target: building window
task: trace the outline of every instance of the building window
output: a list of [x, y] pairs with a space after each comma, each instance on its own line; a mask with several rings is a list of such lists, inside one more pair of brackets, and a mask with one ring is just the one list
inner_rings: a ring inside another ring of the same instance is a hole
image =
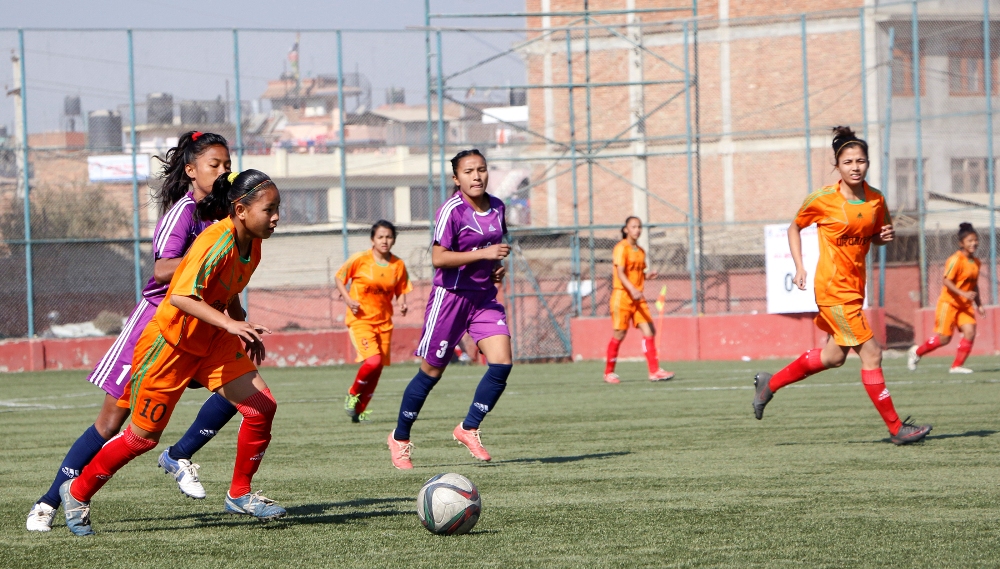
[[[914, 93], [913, 88], [913, 78], [912, 51], [899, 49], [894, 49], [893, 54], [892, 79], [892, 85], [893, 95], [898, 96], [912, 97]], [[920, 93], [922, 97], [926, 94], [926, 79], [925, 58], [921, 55], [920, 68]]]
[[[896, 202], [895, 207], [905, 210], [916, 210], [917, 194], [917, 180], [916, 159], [896, 159], [895, 163], [896, 171]], [[922, 173], [926, 185], [927, 169], [926, 171], [927, 158], [922, 160]]]
[[987, 193], [987, 164], [985, 158], [951, 158], [952, 193], [956, 194], [977, 193]]
[[[949, 44], [949, 94], [955, 96], [985, 96], [985, 76], [983, 52], [983, 43], [981, 39], [971, 40], [952, 40]], [[992, 72], [993, 92], [997, 93], [997, 72], [1000, 71], [995, 53], [994, 53]]]
[[354, 188], [348, 190], [347, 211], [348, 222], [373, 222], [383, 219], [391, 221], [395, 220], [394, 187], [386, 188]]
[[282, 192], [280, 210], [282, 223], [307, 225], [329, 223], [328, 210], [328, 189], [308, 189], [306, 190], [286, 190]]
[[432, 195], [429, 197], [427, 187], [410, 186], [410, 207], [411, 221], [429, 221], [440, 205], [440, 193], [438, 187], [432, 188]]

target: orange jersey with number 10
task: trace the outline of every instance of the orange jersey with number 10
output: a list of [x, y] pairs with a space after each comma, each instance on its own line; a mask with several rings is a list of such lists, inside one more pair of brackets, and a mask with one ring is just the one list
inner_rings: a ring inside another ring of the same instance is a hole
[[337, 279], [346, 284], [350, 281], [350, 297], [362, 304], [356, 316], [348, 309], [345, 324], [349, 325], [359, 320], [369, 324], [391, 324], [394, 297], [409, 293], [413, 288], [403, 261], [392, 254], [387, 264], [379, 264], [370, 249], [356, 254], [349, 258], [337, 273]]
[[[613, 251], [613, 264], [624, 268], [625, 275], [630, 283], [642, 292], [644, 286], [646, 263], [645, 259], [646, 255], [643, 249], [637, 245], [633, 247], [629, 244], [628, 240], [622, 239], [615, 247]], [[613, 271], [613, 289], [618, 289], [625, 290], [618, 273], [617, 269]]]
[[891, 224], [891, 218], [883, 194], [865, 183], [865, 200], [848, 200], [841, 194], [839, 182], [816, 191], [806, 198], [795, 219], [796, 226], [803, 228], [815, 223], [818, 231], [820, 253], [814, 281], [816, 301], [818, 306], [834, 306], [863, 301], [866, 287], [866, 256], [873, 240], [880, 234], [882, 226]]
[[200, 299], [222, 313], [226, 310], [230, 302], [242, 292], [260, 261], [261, 255], [261, 240], [253, 239], [249, 258], [242, 258], [236, 245], [234, 224], [229, 217], [212, 225], [198, 236], [176, 269], [169, 288], [154, 317], [157, 326], [166, 342], [173, 346], [196, 356], [206, 356], [219, 335], [227, 335], [224, 330], [202, 321], [172, 306], [170, 299], [173, 295], [189, 296]]

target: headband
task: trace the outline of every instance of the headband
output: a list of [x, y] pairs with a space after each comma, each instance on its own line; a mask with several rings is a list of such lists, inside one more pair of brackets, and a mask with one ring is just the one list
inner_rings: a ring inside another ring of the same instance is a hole
[[851, 137], [850, 139], [842, 143], [839, 148], [835, 148], [835, 156], [839, 156], [840, 152], [849, 144], [856, 143], [861, 145], [867, 150], [868, 145], [865, 141], [856, 137]]
[[[235, 199], [232, 200], [233, 205], [234, 204], [251, 195], [257, 190], [262, 187], [268, 185], [274, 185], [274, 181], [268, 179], [261, 182], [248, 191], [243, 194]], [[230, 174], [230, 178], [234, 175]]]
[[191, 140], [194, 141], [198, 141], [196, 140], [204, 134], [204, 133], [199, 131], [195, 131], [191, 136]]

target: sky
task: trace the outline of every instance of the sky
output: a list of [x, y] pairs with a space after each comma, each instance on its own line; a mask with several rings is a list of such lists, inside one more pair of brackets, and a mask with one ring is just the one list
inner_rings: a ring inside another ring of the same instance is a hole
[[[243, 0], [239, 2], [136, 0], [91, 0], [85, 2], [60, 0], [6, 3], [0, 31], [0, 48], [15, 54], [19, 45], [16, 28], [26, 28], [24, 34], [29, 133], [63, 129], [63, 97], [79, 94], [84, 112], [103, 109], [126, 110], [129, 100], [128, 47], [126, 29], [132, 27], [136, 101], [141, 105], [151, 92], [170, 92], [175, 100], [235, 98], [233, 28], [247, 28], [239, 33], [240, 87], [243, 101], [258, 99], [269, 79], [275, 79], [289, 68], [288, 54], [296, 39], [295, 30], [343, 30], [344, 73], [359, 72], [371, 82], [373, 107], [383, 103], [387, 87], [404, 87], [408, 104], [425, 102], [425, 43], [423, 31], [409, 28], [424, 26], [424, 3], [419, 0]], [[510, 47], [523, 37], [523, 32], [442, 32], [444, 76], [457, 72]], [[452, 94], [462, 97], [467, 87], [524, 83], [524, 67], [517, 55], [510, 55], [451, 79]], [[303, 31], [299, 51], [301, 75], [336, 74], [336, 35], [329, 31]], [[524, 0], [430, 0], [431, 13], [491, 13], [524, 11]], [[441, 27], [464, 25], [494, 28], [521, 28], [525, 20], [516, 18], [436, 19]], [[0, 124], [13, 128], [13, 98], [0, 98]], [[0, 86], [12, 86], [12, 69], [9, 59], [0, 65]], [[478, 88], [478, 96], [501, 98], [503, 91]], [[144, 123], [144, 113], [140, 107], [137, 122]]]

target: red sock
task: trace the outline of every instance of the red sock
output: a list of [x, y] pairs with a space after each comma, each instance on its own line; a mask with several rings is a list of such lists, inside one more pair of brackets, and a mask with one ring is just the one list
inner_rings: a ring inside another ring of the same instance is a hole
[[379, 354], [366, 359], [358, 370], [355, 381], [349, 391], [350, 395], [359, 395], [365, 393], [368, 389], [373, 372], [375, 376], [376, 383], [382, 368], [382, 356]]
[[605, 374], [606, 375], [614, 372], [621, 341], [614, 338], [612, 338], [608, 344]]
[[827, 368], [822, 364], [820, 355], [822, 350], [818, 348], [806, 352], [797, 359], [775, 374], [771, 379], [769, 383], [770, 391], [775, 392], [782, 387], [806, 378]]
[[237, 498], [250, 492], [252, 478], [259, 466], [271, 438], [271, 427], [277, 406], [269, 389], [263, 389], [235, 406], [243, 416], [238, 435], [236, 460], [229, 495], [230, 497]]
[[366, 361], [364, 367], [377, 358], [377, 367], [372, 368], [367, 375], [366, 383], [363, 390], [361, 391], [359, 400], [354, 409], [358, 415], [364, 412], [375, 391], [383, 369], [381, 356], [374, 356]]
[[919, 357], [938, 348], [942, 345], [939, 336], [935, 335], [931, 337], [924, 343], [917, 348], [916, 353]]
[[659, 369], [658, 357], [655, 339], [655, 335], [648, 337], [644, 337], [642, 342], [644, 354], [646, 358], [650, 375], [654, 373]]
[[70, 487], [71, 494], [78, 500], [86, 502], [90, 500], [116, 472], [133, 459], [155, 447], [157, 442], [140, 437], [132, 432], [130, 426], [119, 435], [113, 438], [107, 443], [103, 447], [85, 467]]
[[890, 394], [885, 385], [882, 368], [871, 370], [861, 370], [862, 381], [867, 392], [870, 398], [889, 429], [890, 433], [895, 436], [902, 424], [894, 408]]
[[958, 347], [955, 359], [952, 365], [953, 368], [962, 366], [969, 355], [973, 347], [973, 341], [968, 340], [963, 337]]

